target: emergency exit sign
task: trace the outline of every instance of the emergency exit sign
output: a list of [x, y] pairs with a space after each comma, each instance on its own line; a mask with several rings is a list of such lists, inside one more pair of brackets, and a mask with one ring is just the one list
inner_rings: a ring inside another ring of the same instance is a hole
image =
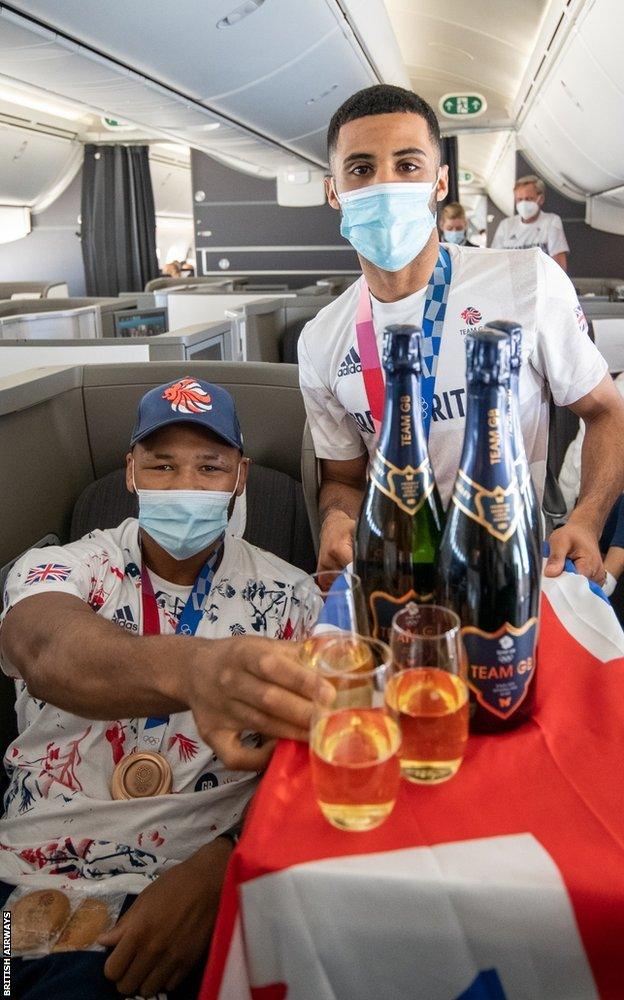
[[487, 103], [484, 96], [476, 94], [446, 94], [440, 100], [439, 105], [439, 109], [442, 114], [449, 118], [462, 117], [467, 118], [476, 117], [484, 113], [487, 108]]

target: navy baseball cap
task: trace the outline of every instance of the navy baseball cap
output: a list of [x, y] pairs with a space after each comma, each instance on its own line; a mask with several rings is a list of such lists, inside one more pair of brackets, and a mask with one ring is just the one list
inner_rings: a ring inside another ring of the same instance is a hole
[[136, 422], [131, 435], [130, 447], [160, 428], [179, 423], [186, 423], [208, 429], [232, 447], [243, 450], [243, 440], [233, 398], [224, 388], [196, 378], [186, 377], [157, 387], [147, 392], [140, 400]]

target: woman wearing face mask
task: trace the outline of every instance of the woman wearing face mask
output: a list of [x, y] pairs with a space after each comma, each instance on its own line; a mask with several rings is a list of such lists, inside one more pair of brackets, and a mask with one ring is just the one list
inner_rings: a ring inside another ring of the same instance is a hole
[[440, 214], [438, 223], [442, 242], [463, 246], [472, 247], [478, 246], [467, 239], [467, 219], [465, 211], [462, 205], [458, 202], [450, 202], [445, 205]]
[[459, 462], [465, 424], [465, 334], [498, 317], [511, 318], [524, 327], [521, 379], [521, 417], [526, 449], [539, 497], [543, 491], [548, 434], [548, 395], [584, 418], [593, 443], [584, 449], [581, 497], [569, 522], [551, 536], [551, 555], [546, 573], [558, 576], [568, 553], [582, 573], [601, 583], [605, 578], [598, 543], [602, 522], [624, 486], [624, 458], [619, 455], [618, 435], [624, 434], [624, 407], [608, 376], [606, 364], [586, 334], [575, 290], [560, 268], [537, 249], [518, 253], [439, 243], [435, 207], [448, 195], [447, 167], [442, 161], [439, 125], [431, 106], [411, 91], [382, 84], [355, 93], [333, 114], [328, 131], [328, 157], [331, 174], [326, 181], [328, 202], [340, 215], [340, 232], [357, 252], [363, 276], [308, 323], [299, 340], [299, 376], [316, 453], [321, 462], [319, 570], [345, 566], [353, 556], [353, 527], [362, 502], [369, 458], [375, 448], [386, 393], [379, 354], [384, 330], [390, 324], [415, 324], [422, 328], [423, 379], [423, 419], [436, 480], [443, 503], [448, 503]]

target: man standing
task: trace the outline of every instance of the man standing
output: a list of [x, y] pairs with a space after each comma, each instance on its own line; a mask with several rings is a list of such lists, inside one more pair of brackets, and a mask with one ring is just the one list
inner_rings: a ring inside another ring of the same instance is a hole
[[560, 405], [568, 405], [587, 422], [580, 499], [568, 523], [552, 535], [548, 574], [558, 576], [568, 555], [581, 573], [602, 583], [605, 577], [597, 541], [605, 518], [624, 484], [624, 405], [607, 372], [606, 363], [587, 336], [585, 321], [573, 288], [563, 271], [537, 248], [518, 253], [439, 245], [434, 208], [447, 194], [447, 167], [441, 164], [439, 124], [430, 106], [411, 91], [383, 84], [356, 93], [334, 114], [327, 132], [331, 175], [326, 182], [329, 204], [341, 214], [341, 233], [357, 250], [364, 275], [306, 325], [299, 342], [300, 381], [317, 456], [321, 461], [319, 569], [343, 566], [353, 557], [353, 528], [362, 500], [369, 457], [374, 451], [382, 413], [384, 389], [379, 356], [383, 331], [389, 324], [410, 322], [423, 327], [424, 380], [423, 417], [429, 432], [429, 449], [443, 503], [448, 503], [459, 461], [465, 422], [465, 333], [501, 316], [520, 322], [524, 329], [521, 405], [523, 435], [538, 495], [542, 496], [547, 454], [549, 394]]
[[527, 175], [517, 180], [514, 189], [515, 206], [518, 214], [503, 220], [498, 227], [492, 242], [492, 248], [519, 249], [538, 247], [555, 260], [563, 270], [567, 272], [567, 255], [569, 248], [564, 232], [561, 219], [558, 215], [541, 211], [545, 198], [545, 184], [537, 175]]

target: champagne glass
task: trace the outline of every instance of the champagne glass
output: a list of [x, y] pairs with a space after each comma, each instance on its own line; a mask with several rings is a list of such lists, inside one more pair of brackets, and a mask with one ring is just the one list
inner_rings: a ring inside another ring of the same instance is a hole
[[454, 612], [441, 606], [410, 603], [393, 617], [391, 630], [392, 674], [386, 694], [387, 703], [399, 716], [402, 738], [400, 755], [402, 775], [410, 781], [423, 784], [440, 783], [454, 776], [461, 765], [468, 736], [468, 708], [467, 663], [460, 632], [460, 620]]
[[342, 633], [328, 638], [316, 661], [317, 674], [334, 685], [336, 696], [331, 706], [315, 698], [310, 738], [310, 756], [313, 788], [319, 807], [328, 822], [339, 829], [350, 831], [370, 830], [382, 824], [394, 808], [400, 782], [400, 766], [398, 758], [400, 735], [396, 714], [386, 701], [385, 692], [391, 673], [391, 655], [389, 647], [381, 641], [360, 635]]
[[341, 632], [356, 633], [365, 636], [369, 631], [365, 600], [359, 576], [349, 571], [326, 571], [303, 577], [294, 584], [290, 620], [293, 631], [293, 638], [302, 642], [301, 658], [310, 668], [315, 666], [317, 657], [327, 641]]

